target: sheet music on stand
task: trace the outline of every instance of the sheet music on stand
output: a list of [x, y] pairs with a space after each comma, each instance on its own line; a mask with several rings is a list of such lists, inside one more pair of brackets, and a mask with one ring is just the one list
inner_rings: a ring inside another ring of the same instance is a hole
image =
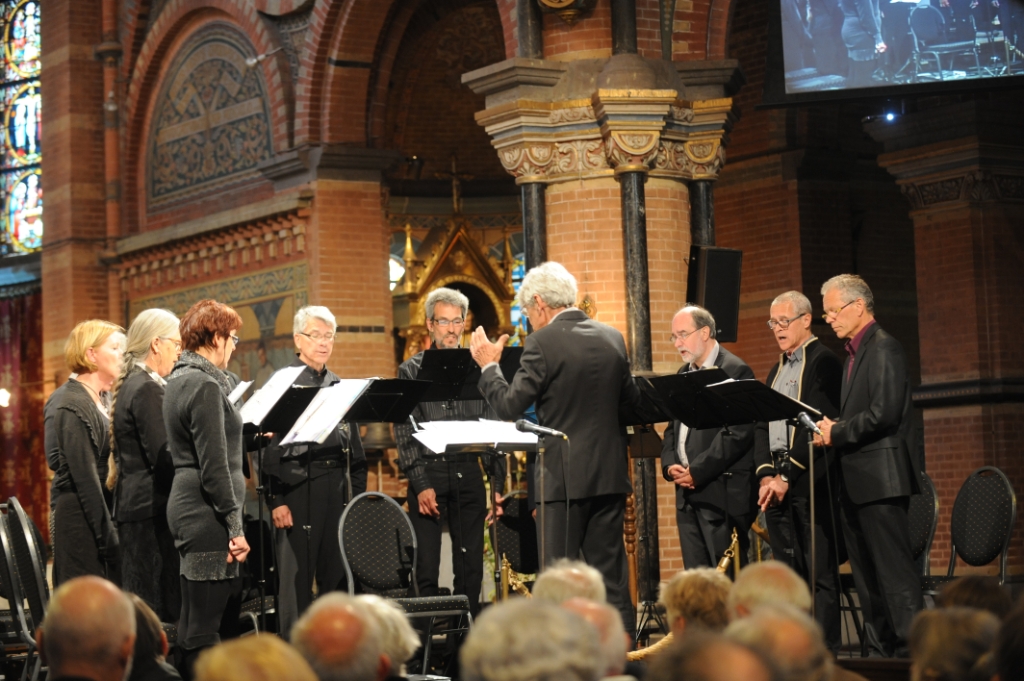
[[523, 445], [524, 449], [535, 447], [538, 440], [537, 435], [518, 431], [513, 423], [483, 419], [477, 421], [433, 421], [420, 424], [421, 430], [413, 433], [413, 437], [436, 455], [445, 454], [449, 447], [480, 444], [493, 444], [495, 449], [504, 449], [498, 445]]
[[306, 367], [302, 366], [288, 367], [279, 370], [239, 409], [244, 423], [258, 428], [262, 425], [267, 416], [281, 398], [293, 385], [296, 380]]
[[343, 379], [327, 387], [320, 390], [281, 441], [281, 446], [304, 444], [322, 444], [342, 420], [351, 407], [367, 389], [373, 379]]
[[228, 396], [229, 403], [235, 404], [242, 396], [245, 392], [255, 381], [241, 381]]

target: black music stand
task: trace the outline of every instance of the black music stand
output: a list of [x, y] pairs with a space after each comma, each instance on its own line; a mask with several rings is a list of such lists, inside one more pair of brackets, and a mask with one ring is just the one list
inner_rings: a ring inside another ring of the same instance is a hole
[[[424, 352], [417, 379], [433, 383], [420, 401], [425, 402], [440, 402], [485, 399], [477, 387], [482, 371], [472, 358], [470, 350], [463, 348], [429, 350]], [[499, 361], [499, 368], [506, 380], [510, 382], [518, 370], [523, 351], [522, 347], [508, 347], [503, 349], [502, 355]]]

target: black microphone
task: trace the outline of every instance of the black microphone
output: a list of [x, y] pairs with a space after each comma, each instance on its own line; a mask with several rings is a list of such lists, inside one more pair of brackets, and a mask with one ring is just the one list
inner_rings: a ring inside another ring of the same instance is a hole
[[818, 435], [822, 435], [821, 431], [807, 412], [800, 412], [798, 415], [799, 422], [805, 427]]
[[515, 422], [515, 426], [518, 431], [533, 433], [540, 436], [547, 436], [556, 437], [568, 440], [567, 435], [559, 431], [538, 425], [524, 419], [520, 419]]

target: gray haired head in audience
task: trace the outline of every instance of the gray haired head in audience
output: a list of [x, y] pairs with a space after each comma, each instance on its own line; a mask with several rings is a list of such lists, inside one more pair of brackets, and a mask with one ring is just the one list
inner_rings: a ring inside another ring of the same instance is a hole
[[749, 647], [769, 659], [787, 681], [831, 681], [833, 670], [833, 658], [826, 646], [819, 626], [807, 613], [787, 605], [771, 605], [758, 607], [748, 616], [733, 621], [724, 632], [726, 637]]
[[405, 676], [404, 666], [420, 645], [420, 639], [410, 623], [405, 611], [395, 602], [376, 595], [358, 595], [355, 599], [366, 607], [375, 620], [380, 634], [383, 651], [390, 660], [390, 676]]
[[671, 630], [678, 636], [694, 627], [711, 631], [722, 631], [728, 623], [728, 616], [726, 604], [732, 585], [728, 577], [712, 568], [695, 568], [687, 570], [680, 570], [667, 582], [662, 586], [658, 602], [665, 607]]
[[290, 637], [293, 645], [309, 663], [320, 681], [378, 681], [386, 677], [391, 664], [384, 651], [380, 630], [368, 607], [351, 596], [337, 592], [332, 592], [317, 598], [292, 628]]
[[602, 654], [598, 633], [594, 627], [577, 615], [552, 603], [530, 599], [516, 598], [487, 608], [473, 626], [461, 651], [461, 678], [466, 681], [596, 681], [604, 672], [606, 657]]
[[629, 636], [625, 631], [621, 615], [617, 609], [608, 604], [582, 598], [572, 598], [562, 603], [561, 607], [575, 613], [594, 626], [598, 633], [603, 654], [605, 658], [605, 669], [602, 676], [607, 677], [621, 675], [625, 669], [629, 645], [631, 641]]
[[911, 681], [988, 681], [994, 672], [991, 652], [1000, 628], [1000, 620], [989, 611], [962, 607], [951, 607], [937, 610], [925, 610], [918, 613], [911, 626], [909, 644], [912, 663], [911, 672]]
[[120, 681], [127, 679], [131, 668], [135, 638], [135, 610], [127, 596], [113, 584], [99, 577], [85, 576], [69, 580], [54, 591], [49, 603], [45, 619], [36, 632], [36, 641], [44, 663], [49, 667], [49, 678], [81, 676], [99, 681]]
[[705, 631], [689, 632], [685, 637], [673, 640], [668, 646], [650, 659], [644, 681], [776, 681], [780, 679], [771, 663], [759, 653], [740, 643], [728, 639], [719, 634]]
[[758, 563], [753, 563], [742, 569], [730, 591], [727, 602], [729, 616], [731, 620], [748, 615], [758, 607], [768, 605], [786, 605], [794, 607], [805, 612], [811, 612], [811, 594], [805, 581], [790, 567], [780, 561], [765, 561]]
[[556, 603], [561, 603], [569, 599], [578, 597], [600, 602], [606, 602], [606, 590], [601, 572], [583, 562], [566, 559], [559, 559], [539, 575], [532, 590], [533, 598]]

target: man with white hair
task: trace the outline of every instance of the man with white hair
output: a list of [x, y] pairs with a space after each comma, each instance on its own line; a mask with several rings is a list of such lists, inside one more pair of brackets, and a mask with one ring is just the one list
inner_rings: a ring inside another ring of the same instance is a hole
[[[442, 457], [430, 456], [428, 450], [414, 438], [411, 424], [406, 422], [395, 425], [399, 468], [409, 480], [409, 515], [418, 540], [417, 563], [417, 580], [421, 597], [438, 595], [443, 525], [447, 525], [450, 533], [455, 593], [467, 595], [473, 616], [480, 612], [479, 598], [483, 576], [484, 530], [487, 513], [486, 492], [479, 459], [447, 461]], [[448, 288], [439, 288], [430, 292], [425, 301], [426, 326], [434, 348], [441, 351], [459, 348], [469, 309], [469, 299], [459, 291]], [[421, 402], [411, 414], [417, 422], [444, 421], [476, 421], [481, 418], [497, 419], [484, 400], [453, 400], [442, 402]], [[496, 511], [500, 516], [501, 506], [497, 503], [504, 483], [504, 459], [496, 462], [484, 461], [486, 467], [496, 464], [496, 470], [491, 476]], [[399, 366], [398, 378], [417, 379], [425, 352], [418, 353]]]
[[899, 342], [879, 326], [874, 317], [874, 297], [866, 282], [860, 276], [845, 274], [831, 278], [821, 287], [826, 320], [840, 339], [846, 340], [847, 359], [844, 367], [839, 417], [834, 421], [826, 416], [819, 424], [825, 445], [834, 447], [840, 465], [841, 481], [839, 498], [843, 533], [864, 617], [866, 642], [873, 650], [884, 655], [907, 656], [911, 622], [923, 605], [920, 578], [911, 550], [908, 513], [910, 495], [919, 492], [917, 462], [907, 441], [911, 428], [911, 393], [903, 348]]
[[605, 668], [601, 677], [607, 680], [616, 679], [620, 681], [627, 681], [636, 677], [625, 674], [628, 650], [631, 646], [633, 640], [624, 632], [621, 617], [616, 609], [606, 603], [578, 597], [574, 597], [563, 602], [561, 606], [565, 609], [575, 613], [591, 624], [598, 632], [602, 652], [605, 659]]
[[[267, 503], [271, 510], [273, 524], [279, 534], [276, 544], [278, 551], [279, 589], [277, 607], [281, 630], [286, 631], [311, 602], [312, 579], [316, 581], [318, 594], [322, 594], [340, 588], [345, 576], [338, 540], [337, 530], [344, 507], [350, 499], [366, 490], [367, 466], [357, 423], [343, 422], [319, 445], [282, 448], [276, 445], [284, 434], [278, 433], [264, 454], [263, 471], [267, 477]], [[292, 384], [303, 386], [328, 387], [341, 379], [326, 366], [336, 345], [336, 317], [324, 306], [305, 306], [295, 314], [293, 325], [296, 360], [289, 366], [305, 368]]]
[[832, 681], [834, 667], [832, 655], [826, 647], [819, 626], [809, 615], [794, 607], [783, 605], [762, 606], [748, 616], [731, 623], [724, 633], [727, 638], [747, 646], [761, 654], [773, 664], [783, 678], [789, 681]]
[[746, 616], [759, 607], [769, 605], [783, 605], [793, 607], [805, 612], [811, 612], [811, 594], [805, 581], [790, 567], [781, 561], [774, 560], [750, 564], [742, 569], [727, 596], [726, 604], [730, 620], [738, 619]]
[[601, 603], [606, 602], [606, 589], [602, 575], [594, 568], [581, 561], [576, 561], [563, 558], [558, 560], [539, 575], [532, 589], [533, 598], [549, 601], [559, 604], [573, 598], [582, 598]]
[[130, 673], [135, 639], [135, 610], [127, 596], [111, 583], [99, 577], [86, 576], [69, 580], [55, 590], [49, 602], [46, 618], [36, 632], [36, 644], [44, 663], [49, 669], [47, 678], [56, 681], [125, 681]]
[[467, 681], [595, 681], [601, 677], [607, 661], [601, 650], [599, 635], [594, 627], [576, 614], [551, 603], [530, 599], [516, 598], [496, 604], [484, 611], [471, 630], [460, 652], [461, 678]]
[[420, 639], [410, 623], [406, 612], [396, 602], [372, 594], [357, 595], [356, 600], [374, 620], [377, 625], [384, 654], [389, 658], [390, 667], [387, 678], [403, 678], [405, 674], [405, 664], [420, 646]]
[[312, 668], [320, 681], [384, 681], [392, 664], [385, 652], [380, 630], [367, 605], [346, 594], [331, 593], [317, 599], [291, 628], [290, 641]]
[[497, 367], [507, 335], [491, 343], [482, 328], [475, 329], [470, 348], [482, 371], [479, 388], [500, 417], [509, 421], [520, 417], [534, 403], [540, 425], [565, 433], [566, 439], [548, 436], [543, 471], [537, 466], [536, 477], [543, 475], [544, 495], [541, 499], [538, 480], [531, 481], [531, 491], [544, 508], [545, 561], [549, 563], [561, 557], [582, 558], [603, 574], [609, 602], [619, 609], [628, 632], [635, 628], [635, 610], [631, 601], [626, 554], [622, 539], [626, 498], [630, 491], [625, 429], [619, 425], [619, 406], [635, 409], [641, 396], [632, 378], [623, 337], [616, 329], [592, 320], [576, 307], [577, 287], [575, 278], [559, 263], [548, 262], [529, 270], [518, 292], [518, 300], [534, 331], [527, 336], [519, 370], [509, 384]]

